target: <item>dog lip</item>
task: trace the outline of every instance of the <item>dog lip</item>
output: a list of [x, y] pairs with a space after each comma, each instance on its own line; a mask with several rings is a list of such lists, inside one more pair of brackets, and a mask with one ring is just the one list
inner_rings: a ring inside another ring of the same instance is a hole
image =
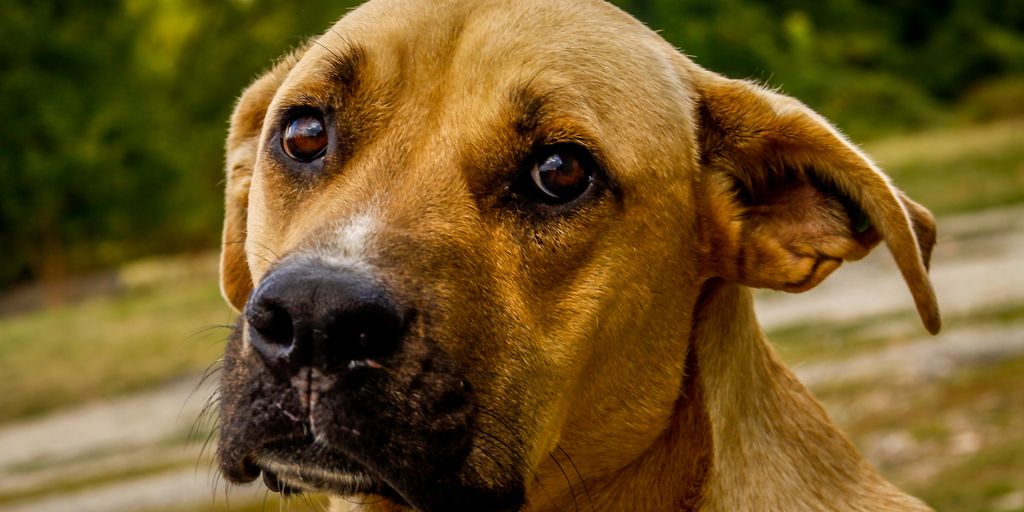
[[316, 446], [316, 441], [305, 439], [266, 444], [254, 454], [252, 460], [257, 469], [257, 477], [261, 469], [268, 488], [276, 492], [287, 491], [291, 493], [302, 491], [324, 493], [338, 495], [373, 494], [382, 496], [398, 503], [405, 503], [399, 493], [382, 479], [376, 476], [364, 466], [348, 457], [342, 457], [342, 465], [328, 464], [301, 455]]
[[333, 470], [310, 464], [305, 464], [282, 460], [274, 457], [262, 457], [258, 464], [263, 471], [265, 481], [269, 480], [268, 487], [271, 491], [279, 492], [284, 489], [345, 495], [364, 494], [377, 494], [395, 498], [398, 494], [384, 482], [361, 469], [346, 471]]
[[264, 484], [270, 491], [287, 496], [301, 492], [289, 485], [284, 484], [281, 480], [275, 473], [268, 471], [262, 471]]

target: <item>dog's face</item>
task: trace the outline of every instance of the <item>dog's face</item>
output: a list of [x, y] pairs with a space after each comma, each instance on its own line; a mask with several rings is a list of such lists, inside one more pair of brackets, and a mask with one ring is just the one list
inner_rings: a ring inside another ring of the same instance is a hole
[[[374, 494], [421, 509], [515, 510], [532, 498], [533, 482], [559, 470], [549, 454], [564, 448], [588, 474], [607, 474], [639, 456], [664, 429], [679, 398], [692, 313], [704, 284], [713, 278], [796, 291], [815, 285], [844, 260], [859, 258], [881, 239], [914, 253], [901, 263], [926, 314], [930, 289], [921, 289], [922, 257], [913, 241], [930, 248], [928, 214], [892, 190], [872, 166], [820, 119], [797, 103], [744, 83], [727, 81], [695, 66], [639, 23], [604, 2], [551, 1], [434, 2], [375, 0], [352, 12], [312, 44], [285, 58], [246, 91], [235, 112], [228, 144], [228, 180], [222, 282], [226, 297], [243, 315], [225, 353], [220, 459], [227, 478], [247, 482], [263, 472], [269, 484], [341, 494]], [[832, 177], [820, 168], [853, 170], [848, 177]]]

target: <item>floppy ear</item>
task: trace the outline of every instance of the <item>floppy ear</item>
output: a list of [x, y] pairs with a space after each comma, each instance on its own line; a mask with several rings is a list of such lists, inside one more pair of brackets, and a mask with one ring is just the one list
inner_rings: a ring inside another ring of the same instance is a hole
[[935, 334], [942, 324], [927, 268], [936, 236], [934, 219], [928, 210], [907, 198], [869, 159], [820, 116], [796, 100], [744, 81], [732, 80], [708, 73], [696, 83], [700, 94], [699, 139], [702, 169], [701, 184], [703, 232], [706, 241], [708, 274], [750, 286], [798, 292], [814, 287], [845, 261], [860, 259], [882, 240], [886, 242], [912, 294], [925, 327]]
[[222, 294], [231, 306], [241, 312], [253, 288], [245, 247], [249, 190], [262, 128], [269, 104], [287, 74], [305, 53], [309, 45], [298, 48], [276, 63], [274, 67], [251, 84], [238, 100], [231, 118], [230, 128], [226, 146], [225, 216], [223, 229], [220, 265], [220, 281]]

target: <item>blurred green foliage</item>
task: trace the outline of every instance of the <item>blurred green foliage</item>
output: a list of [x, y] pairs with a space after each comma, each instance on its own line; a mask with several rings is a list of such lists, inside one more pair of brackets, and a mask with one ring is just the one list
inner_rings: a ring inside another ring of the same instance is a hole
[[[5, 4], [0, 21], [0, 117], [0, 286], [32, 279], [51, 279], [149, 254], [213, 247], [218, 241], [221, 214], [222, 148], [227, 119], [235, 97], [270, 61], [308, 36], [319, 33], [357, 2], [346, 0], [308, 0], [296, 3], [261, 0], [14, 0]], [[803, 99], [857, 138], [889, 133], [941, 120], [949, 105], [997, 77], [1024, 76], [1024, 2], [1017, 0], [840, 0], [824, 2], [805, 0], [622, 0], [617, 3], [643, 19], [704, 66], [729, 75], [758, 79]]]

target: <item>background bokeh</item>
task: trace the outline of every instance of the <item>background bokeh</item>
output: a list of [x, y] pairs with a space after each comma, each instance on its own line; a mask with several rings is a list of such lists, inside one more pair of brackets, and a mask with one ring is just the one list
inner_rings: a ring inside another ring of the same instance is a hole
[[[215, 483], [202, 442], [212, 431], [212, 421], [193, 422], [212, 387], [195, 383], [217, 356], [232, 316], [216, 292], [216, 257], [221, 222], [223, 141], [234, 99], [275, 57], [325, 28], [359, 2], [315, 0], [294, 3], [263, 0], [9, 0], [0, 13], [0, 281], [0, 510], [221, 510], [229, 505], [209, 492]], [[702, 65], [733, 77], [755, 79], [797, 97], [826, 116], [873, 154], [902, 188], [939, 215], [940, 245], [933, 271], [947, 317], [946, 337], [928, 341], [913, 320], [912, 307], [884, 253], [842, 271], [822, 289], [800, 296], [759, 295], [759, 311], [776, 345], [863, 451], [888, 477], [944, 510], [1024, 510], [1024, 188], [1024, 3], [1017, 0], [782, 0], [625, 0], [614, 2], [641, 18]], [[275, 499], [252, 489], [237, 491], [230, 510], [277, 506]]]

